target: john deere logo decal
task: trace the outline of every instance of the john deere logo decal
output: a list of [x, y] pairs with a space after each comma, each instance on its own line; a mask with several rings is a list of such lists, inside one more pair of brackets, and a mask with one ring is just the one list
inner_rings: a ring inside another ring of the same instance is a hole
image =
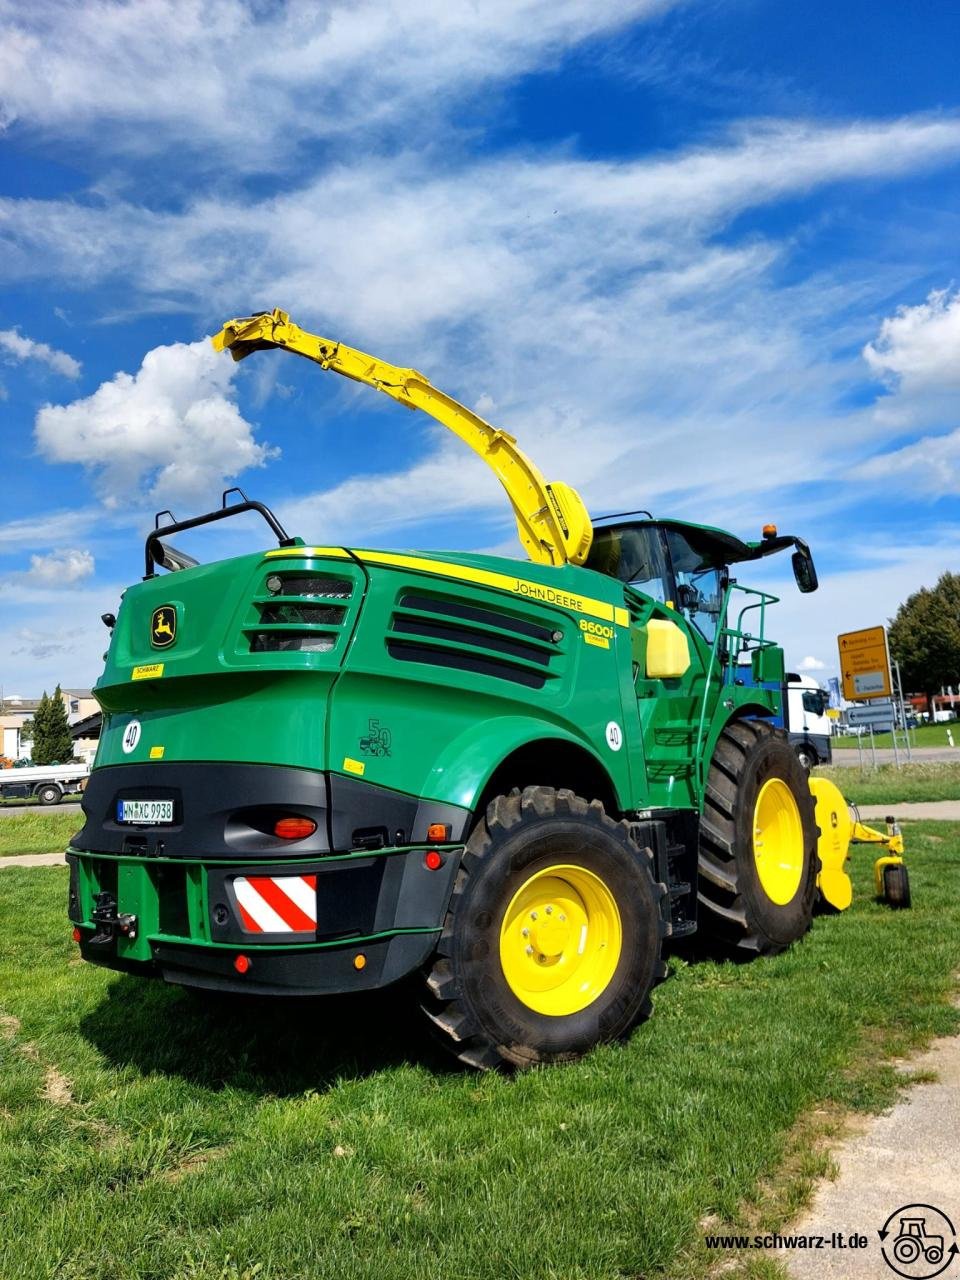
[[166, 648], [173, 644], [176, 638], [177, 626], [177, 617], [175, 608], [171, 606], [162, 606], [154, 610], [152, 617], [151, 630], [151, 641], [153, 646], [159, 648]]

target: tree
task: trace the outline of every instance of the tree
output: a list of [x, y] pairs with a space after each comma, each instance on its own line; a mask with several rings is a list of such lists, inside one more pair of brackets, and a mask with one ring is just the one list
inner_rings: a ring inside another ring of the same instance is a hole
[[889, 641], [892, 656], [899, 661], [905, 686], [926, 696], [931, 719], [934, 711], [933, 698], [945, 685], [956, 685], [960, 679], [960, 575], [946, 572], [933, 588], [922, 588], [909, 597], [900, 607], [889, 628]]
[[33, 744], [32, 760], [37, 766], [69, 760], [73, 755], [73, 743], [59, 684], [52, 698], [44, 692], [33, 718], [32, 729]]

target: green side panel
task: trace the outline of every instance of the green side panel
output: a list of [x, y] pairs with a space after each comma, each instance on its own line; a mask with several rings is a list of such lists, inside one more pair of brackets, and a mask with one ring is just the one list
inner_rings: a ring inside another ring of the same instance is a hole
[[[206, 565], [140, 582], [124, 594], [105, 669], [95, 691], [106, 712], [97, 765], [182, 761], [259, 762], [338, 772], [411, 795], [471, 807], [493, 772], [510, 753], [533, 742], [559, 741], [577, 745], [605, 769], [622, 810], [699, 804], [703, 765], [724, 722], [749, 702], [762, 711], [772, 696], [733, 687], [725, 666], [687, 619], [603, 574], [573, 566], [551, 567], [487, 556], [290, 548]], [[688, 672], [674, 680], [646, 678], [646, 627], [651, 617], [668, 618], [686, 633], [691, 658]], [[754, 659], [769, 680], [782, 675], [783, 652], [768, 645]]]
[[[616, 723], [622, 736], [624, 717], [620, 673], [630, 674], [625, 628], [546, 603], [473, 584], [450, 581], [437, 574], [370, 566], [370, 584], [362, 623], [355, 635], [330, 705], [329, 758], [332, 770], [355, 773], [360, 764], [365, 781], [469, 807], [497, 766], [509, 753], [528, 743], [550, 738], [575, 743], [601, 762], [625, 804], [631, 792], [630, 752], [607, 744], [607, 725]], [[546, 570], [558, 594], [598, 593], [597, 575], [570, 568]], [[611, 602], [623, 598], [615, 583], [599, 582]], [[476, 612], [458, 618], [454, 612], [465, 607]], [[502, 572], [504, 562], [489, 560], [485, 563]], [[542, 662], [521, 655], [538, 652]], [[538, 688], [523, 684], [525, 678], [541, 684]], [[523, 565], [524, 572], [532, 576], [536, 567]]]
[[[96, 764], [111, 765], [160, 760], [266, 762], [314, 768], [325, 768], [325, 707], [361, 611], [367, 578], [353, 561], [298, 560], [282, 594], [268, 590], [267, 579], [284, 578], [272, 560], [256, 554], [159, 577], [133, 586], [124, 594], [104, 673], [94, 690], [106, 713]], [[175, 613], [176, 639], [160, 649], [152, 643], [152, 621], [158, 608]], [[291, 636], [307, 636], [312, 651], [283, 651]], [[123, 740], [133, 719], [142, 725], [138, 741]], [[321, 589], [340, 593], [333, 598], [308, 594]], [[298, 588], [299, 596], [287, 596], [286, 586]]]

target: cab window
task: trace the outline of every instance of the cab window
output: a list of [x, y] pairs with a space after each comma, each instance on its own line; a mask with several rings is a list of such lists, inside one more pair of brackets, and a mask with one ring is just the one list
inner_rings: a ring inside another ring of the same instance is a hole
[[667, 601], [667, 573], [659, 529], [654, 526], [639, 525], [596, 530], [587, 562], [587, 567], [616, 578], [662, 604]]
[[709, 563], [684, 534], [668, 528], [666, 536], [676, 587], [675, 607], [681, 611], [709, 644], [713, 643], [719, 626], [723, 597], [723, 569]]

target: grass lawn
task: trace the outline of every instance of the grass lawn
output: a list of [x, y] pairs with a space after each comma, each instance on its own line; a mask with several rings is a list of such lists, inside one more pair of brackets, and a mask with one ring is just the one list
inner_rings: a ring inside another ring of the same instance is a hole
[[956, 764], [950, 763], [908, 764], [898, 770], [894, 764], [881, 765], [876, 769], [867, 768], [863, 770], [845, 767], [817, 768], [814, 774], [828, 777], [837, 784], [848, 801], [857, 804], [876, 804], [960, 799], [960, 759]]
[[64, 850], [71, 839], [83, 825], [83, 815], [76, 811], [60, 812], [52, 808], [44, 811], [0, 816], [0, 857], [13, 854], [44, 853]]
[[[960, 961], [960, 824], [920, 823], [909, 835], [915, 910], [896, 913], [871, 901], [869, 856], [856, 863], [857, 901], [849, 914], [818, 919], [810, 936], [786, 955], [745, 964], [674, 955], [670, 978], [656, 992], [654, 1017], [624, 1046], [602, 1049], [580, 1064], [509, 1078], [461, 1073], [439, 1057], [397, 994], [323, 1002], [199, 1001], [179, 990], [79, 964], [65, 917], [66, 872], [60, 868], [0, 871], [0, 1196], [5, 1220], [0, 1239], [0, 1276], [28, 1280], [408, 1280], [416, 1278], [599, 1280], [661, 1276], [697, 1280], [719, 1261], [702, 1245], [703, 1218], [773, 1230], [796, 1208], [828, 1158], [811, 1138], [810, 1116], [887, 1105], [901, 1079], [886, 1059], [959, 1027], [960, 1014], [947, 1002]], [[772, 1260], [757, 1258], [750, 1275], [776, 1275]]]
[[[911, 746], [918, 747], [949, 747], [947, 729], [951, 730], [954, 741], [960, 750], [960, 722], [922, 724], [909, 731]], [[856, 750], [858, 739], [855, 735], [841, 735], [832, 739], [834, 748], [850, 748]], [[876, 747], [893, 748], [892, 735], [888, 732], [874, 734]], [[869, 734], [859, 739], [865, 750], [869, 750]], [[899, 750], [903, 742], [903, 734], [898, 732], [897, 745]]]

